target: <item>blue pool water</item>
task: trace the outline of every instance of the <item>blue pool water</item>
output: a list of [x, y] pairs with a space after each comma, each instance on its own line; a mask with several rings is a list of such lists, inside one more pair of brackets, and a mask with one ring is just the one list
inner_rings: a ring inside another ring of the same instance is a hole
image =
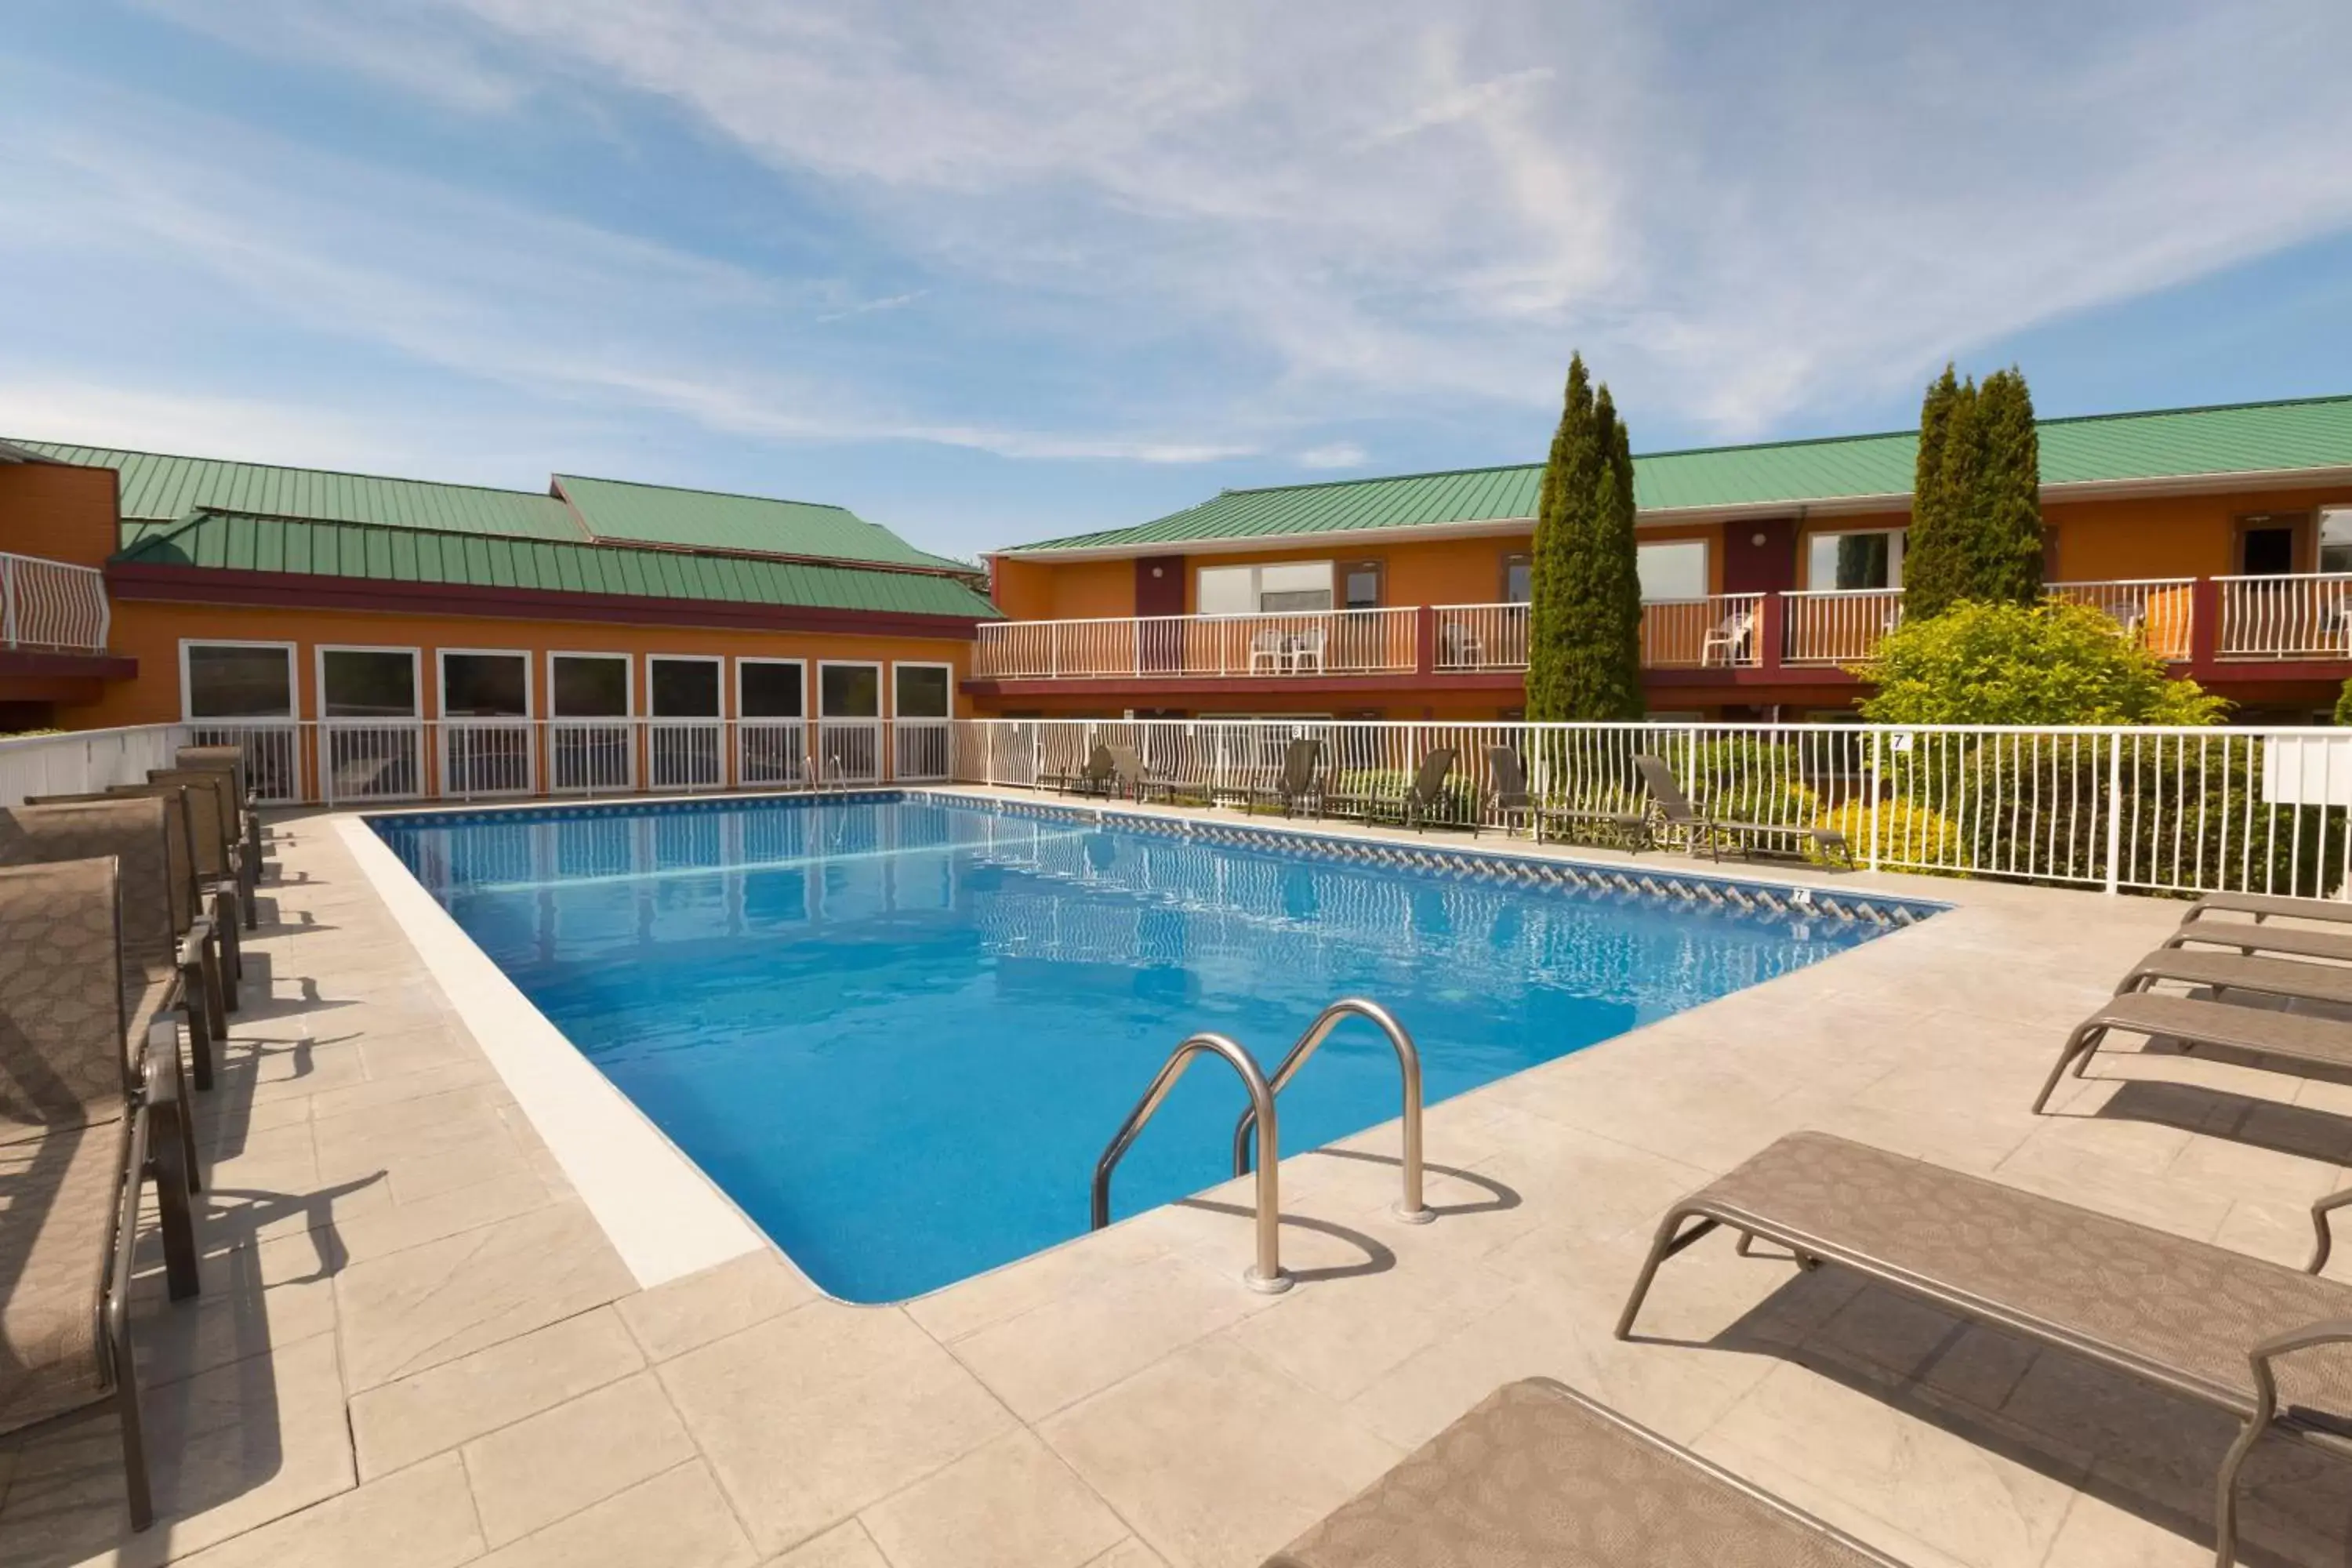
[[[1254, 849], [914, 796], [529, 810], [380, 817], [375, 828], [476, 942], [561, 1030], [828, 1291], [854, 1301], [891, 1301], [939, 1287], [1084, 1232], [1092, 1164], [1173, 1044], [1200, 1028], [1230, 1033], [1269, 1068], [1328, 1000], [1360, 994], [1386, 1004], [1418, 1040], [1431, 1103], [1870, 940], [1880, 927]], [[1224, 1179], [1242, 1091], [1229, 1071], [1198, 1062], [1118, 1170], [1116, 1213], [1162, 1204]], [[1359, 1020], [1343, 1025], [1282, 1100], [1285, 1152], [1312, 1148], [1394, 1116], [1399, 1090], [1394, 1058], [1383, 1038]]]

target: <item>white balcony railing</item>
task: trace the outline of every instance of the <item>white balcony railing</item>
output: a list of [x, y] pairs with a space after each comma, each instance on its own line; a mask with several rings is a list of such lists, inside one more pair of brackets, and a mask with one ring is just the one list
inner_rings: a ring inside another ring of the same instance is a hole
[[1790, 665], [1841, 666], [1870, 658], [1881, 639], [1901, 621], [1904, 599], [1900, 589], [1859, 589], [1789, 593], [1781, 595], [1785, 622], [1783, 662]]
[[1416, 608], [1399, 607], [1258, 615], [1137, 617], [982, 624], [975, 639], [973, 677], [984, 679], [1077, 679], [1151, 677], [1288, 677], [1332, 674], [1407, 673], [1416, 669]]
[[0, 552], [0, 648], [89, 653], [105, 652], [110, 611], [101, 573], [94, 568], [19, 554]]
[[2342, 659], [2352, 656], [2352, 574], [2226, 577], [2217, 580], [2221, 608], [2217, 653], [2225, 660]]
[[1435, 636], [1433, 658], [1436, 670], [1459, 673], [1518, 671], [1527, 668], [1529, 606], [1524, 603], [1437, 605], [1433, 611]]
[[2150, 651], [2168, 660], [2187, 660], [2191, 655], [2194, 578], [2154, 579], [2051, 583], [2044, 589], [2050, 598], [2088, 605], [2105, 611], [2127, 633], [2138, 637]]
[[1754, 668], [1761, 663], [1761, 594], [1712, 595], [1692, 599], [1651, 601], [1643, 604], [1642, 620], [1642, 659], [1644, 668]]

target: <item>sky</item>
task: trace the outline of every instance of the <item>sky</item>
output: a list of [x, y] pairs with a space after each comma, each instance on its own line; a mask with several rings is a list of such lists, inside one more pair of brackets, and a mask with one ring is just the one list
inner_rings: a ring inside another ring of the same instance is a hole
[[535, 489], [564, 470], [840, 503], [948, 554], [1143, 521], [1234, 488], [1541, 459], [1572, 351], [1613, 388], [1641, 452], [1908, 426], [1934, 372], [2022, 366], [2044, 416], [2352, 392], [2352, 7], [2341, 0], [1759, 6], [1743, 0], [1066, 4], [806, 0], [14, 0], [0, 44], [0, 434]]

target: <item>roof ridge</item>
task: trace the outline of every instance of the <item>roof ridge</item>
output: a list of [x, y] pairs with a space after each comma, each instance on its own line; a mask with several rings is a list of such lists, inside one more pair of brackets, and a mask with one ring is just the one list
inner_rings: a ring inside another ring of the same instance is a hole
[[416, 478], [357, 470], [301, 466], [232, 458], [207, 457], [141, 448], [19, 437], [7, 438], [16, 444], [36, 447], [65, 448], [184, 462], [215, 464], [270, 469], [285, 473], [307, 474], [475, 491], [534, 500], [554, 500], [547, 491], [467, 482]]
[[[1541, 460], [1350, 478], [1316, 481], [1310, 480], [1277, 485], [1222, 488], [1217, 496], [1262, 494], [1307, 489], [1331, 489], [1358, 485], [1394, 482], [1410, 479], [1448, 478], [1476, 474], [1500, 473], [1545, 466]], [[1167, 515], [1173, 516], [1211, 505], [1218, 498], [1214, 498]]]
[[551, 479], [560, 485], [564, 479], [581, 479], [594, 483], [617, 485], [765, 503], [809, 507], [838, 511], [870, 527], [888, 529], [862, 516], [842, 503], [761, 495], [751, 493], [584, 474], [569, 474], [558, 471], [551, 474]]

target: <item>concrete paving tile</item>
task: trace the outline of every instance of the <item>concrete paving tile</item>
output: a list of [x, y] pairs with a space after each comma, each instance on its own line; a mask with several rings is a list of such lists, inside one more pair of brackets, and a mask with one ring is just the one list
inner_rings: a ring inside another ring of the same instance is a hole
[[1129, 1537], [1086, 1564], [1084, 1568], [1165, 1568], [1164, 1561], [1139, 1540]]
[[483, 1548], [462, 1468], [455, 1456], [444, 1456], [362, 1487], [242, 1535], [188, 1559], [194, 1568], [455, 1568], [478, 1557]]
[[508, 1173], [487, 1182], [436, 1193], [412, 1202], [400, 1202], [382, 1181], [365, 1190], [371, 1200], [350, 1213], [346, 1205], [338, 1205], [331, 1227], [354, 1258], [373, 1258], [481, 1228], [570, 1200], [570, 1194], [553, 1192], [538, 1175]]
[[199, 1260], [199, 1295], [177, 1303], [168, 1302], [160, 1260], [138, 1278], [132, 1297], [139, 1314], [132, 1348], [142, 1388], [166, 1384], [333, 1331], [337, 1320], [331, 1270], [339, 1265], [335, 1249], [321, 1247], [317, 1231], [205, 1253]]
[[770, 1561], [763, 1568], [893, 1568], [860, 1523], [853, 1519]]
[[664, 1568], [748, 1568], [758, 1557], [706, 1467], [698, 1461], [683, 1464], [481, 1559], [483, 1568], [642, 1568], [657, 1563]]
[[642, 1372], [492, 1432], [461, 1448], [485, 1537], [493, 1546], [503, 1545], [696, 1458], [696, 1448], [655, 1378]]
[[1127, 1527], [1034, 1433], [1013, 1431], [861, 1513], [861, 1521], [894, 1568], [1080, 1568], [1127, 1536]]
[[1237, 1568], [1256, 1563], [1388, 1469], [1404, 1451], [1358, 1423], [1344, 1408], [1286, 1378], [1222, 1336], [1180, 1351], [1126, 1382], [1044, 1422], [1038, 1434], [1174, 1568]]
[[488, 1089], [499, 1083], [494, 1068], [477, 1053], [477, 1059], [367, 1081], [312, 1096], [310, 1114], [321, 1120], [361, 1113], [413, 1100], [425, 1100], [453, 1091]]
[[485, 1060], [478, 1045], [461, 1028], [430, 1026], [392, 1033], [371, 1033], [362, 1037], [356, 1047], [370, 1079], [383, 1081], [420, 1073], [476, 1067]]
[[1070, 1291], [1115, 1278], [1132, 1266], [1162, 1257], [1177, 1246], [1177, 1238], [1161, 1226], [1119, 1224], [905, 1303], [903, 1310], [935, 1337], [950, 1342], [1063, 1297]]
[[817, 1299], [817, 1289], [773, 1248], [763, 1247], [753, 1253], [618, 1300], [617, 1312], [649, 1359], [661, 1362]]
[[353, 1392], [393, 1381], [592, 1309], [633, 1291], [634, 1282], [591, 1215], [579, 1205], [567, 1204], [525, 1213], [512, 1219], [353, 1264], [336, 1278], [343, 1351]]
[[600, 1308], [353, 1395], [350, 1411], [361, 1476], [364, 1480], [397, 1469], [572, 1400], [641, 1370], [646, 1360], [612, 1308]]

